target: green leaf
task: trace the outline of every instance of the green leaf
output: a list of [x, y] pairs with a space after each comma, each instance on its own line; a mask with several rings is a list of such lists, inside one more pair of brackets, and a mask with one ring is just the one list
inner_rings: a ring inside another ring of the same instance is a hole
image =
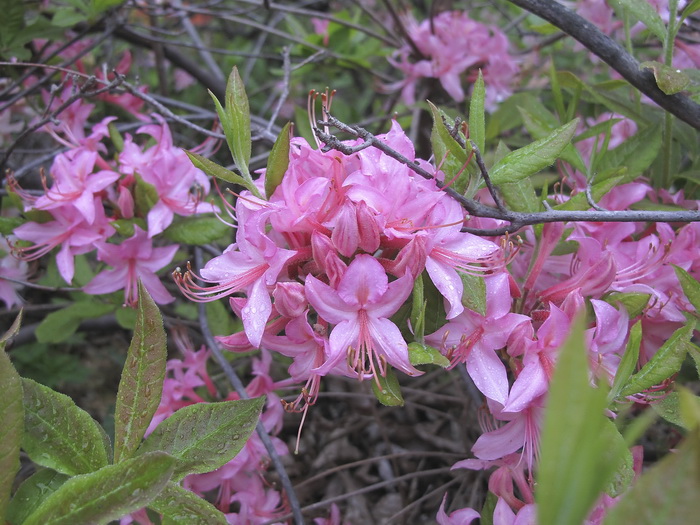
[[3, 46], [9, 46], [17, 35], [19, 34], [24, 27], [25, 6], [23, 2], [19, 2], [15, 0], [1, 0], [0, 7], [3, 13], [2, 24], [3, 29], [0, 33], [0, 42]]
[[425, 310], [425, 333], [432, 334], [447, 323], [446, 314], [444, 306], [444, 299], [441, 293], [439, 292], [425, 270], [423, 273], [424, 297], [427, 304]]
[[[596, 182], [591, 188], [591, 195], [594, 201], [597, 201], [609, 192], [613, 188], [622, 182], [624, 178], [622, 175]], [[556, 210], [585, 210], [590, 208], [590, 205], [587, 200], [585, 193], [582, 192], [575, 195], [567, 201], [552, 207]], [[624, 167], [620, 169], [624, 172]]]
[[268, 200], [272, 195], [279, 184], [281, 183], [289, 165], [290, 142], [293, 135], [293, 124], [287, 123], [282, 129], [271, 149], [267, 164], [265, 175], [265, 194]]
[[693, 0], [689, 2], [683, 10], [680, 17], [679, 24], [681, 23], [689, 16], [700, 9], [700, 0]]
[[509, 153], [491, 168], [490, 176], [494, 184], [511, 183], [526, 178], [552, 164], [570, 142], [578, 124], [579, 119], [574, 120], [556, 129], [546, 137]]
[[641, 323], [637, 321], [631, 329], [628, 342], [623, 356], [617, 370], [612, 387], [608, 395], [608, 402], [610, 403], [616, 399], [632, 375], [637, 365], [639, 355], [642, 333]]
[[227, 115], [230, 126], [230, 138], [227, 134], [230, 149], [236, 165], [246, 179], [250, 180], [250, 174], [248, 168], [251, 155], [251, 136], [250, 113], [248, 100], [242, 80], [236, 67], [234, 66], [227, 82], [225, 98]]
[[88, 319], [101, 317], [115, 311], [115, 305], [103, 303], [88, 298], [85, 300], [74, 303], [60, 310], [48, 314], [36, 329], [35, 333], [37, 340], [41, 343], [59, 343], [64, 341], [74, 334], [83, 320]]
[[417, 342], [408, 343], [408, 354], [410, 363], [415, 366], [417, 365], [432, 364], [440, 366], [444, 368], [450, 366], [450, 361], [436, 349], [430, 346]]
[[0, 217], [0, 235], [9, 235], [13, 233], [14, 229], [20, 226], [26, 222], [25, 220], [19, 217]]
[[208, 215], [198, 215], [181, 218], [172, 223], [164, 232], [165, 237], [173, 241], [181, 244], [196, 245], [202, 245], [210, 243], [223, 238], [227, 235], [231, 233], [231, 227], [225, 224], [215, 216], [207, 214]]
[[700, 437], [697, 430], [690, 434], [676, 452], [669, 454], [642, 475], [627, 494], [607, 513], [604, 525], [652, 525], [678, 523], [689, 523], [688, 518], [700, 514], [700, 449]]
[[73, 26], [87, 20], [86, 14], [78, 11], [71, 7], [62, 7], [56, 10], [52, 18], [51, 23], [55, 26], [63, 28]]
[[660, 152], [661, 146], [661, 126], [649, 126], [624, 142], [616, 148], [606, 152], [604, 157], [596, 168], [599, 174], [596, 180], [602, 180], [600, 173], [609, 170], [619, 169], [622, 165], [627, 168], [623, 183], [632, 181], [649, 168]]
[[690, 323], [675, 331], [671, 337], [640, 370], [630, 378], [626, 386], [621, 390], [620, 395], [624, 397], [638, 393], [660, 383], [679, 371], [690, 345], [690, 341], [693, 331], [694, 323]]
[[[12, 329], [0, 341], [0, 384], [2, 388], [2, 396], [0, 396], [0, 444], [0, 523], [2, 523], [10, 498], [11, 491], [16, 474], [20, 466], [20, 445], [23, 437], [24, 415], [22, 386], [20, 377], [14, 368], [5, 350], [6, 340], [10, 338]], [[20, 316], [18, 316], [14, 328], [18, 328]]]
[[695, 279], [685, 270], [673, 264], [676, 275], [686, 297], [695, 309], [696, 313], [700, 314], [700, 283]]
[[540, 202], [536, 193], [531, 179], [527, 178], [510, 183], [504, 183], [499, 186], [499, 190], [505, 202], [510, 209], [517, 212], [533, 213], [540, 211]]
[[209, 175], [231, 183], [243, 186], [252, 191], [249, 182], [239, 175], [198, 154], [187, 151], [185, 151], [194, 166]]
[[473, 86], [469, 110], [469, 138], [474, 141], [478, 148], [483, 153], [485, 150], [486, 133], [485, 124], [485, 112], [484, 108], [485, 102], [485, 87], [481, 69], [479, 69], [478, 76]]
[[651, 294], [627, 292], [613, 292], [603, 298], [608, 304], [616, 307], [619, 303], [625, 308], [630, 318], [633, 319], [640, 315], [644, 310], [648, 304]]
[[666, 40], [667, 33], [665, 24], [659, 15], [647, 0], [616, 0], [611, 4], [622, 18], [623, 14], [619, 12], [620, 7], [624, 8], [625, 10], [633, 19], [641, 21], [649, 30], [663, 42]]
[[222, 301], [213, 301], [205, 303], [205, 311], [209, 327], [213, 335], [220, 336], [226, 336], [236, 331], [235, 329], [234, 322], [229, 311]]
[[481, 276], [473, 275], [458, 271], [460, 277], [463, 285], [462, 301], [462, 305], [466, 308], [485, 316], [487, 307], [486, 300], [486, 287], [484, 278]]
[[606, 493], [612, 497], [616, 497], [625, 492], [634, 480], [635, 473], [633, 467], [633, 458], [631, 453], [627, 446], [626, 441], [620, 433], [614, 423], [610, 420], [606, 420], [603, 430], [603, 439], [608, 445], [608, 451], [603, 452], [606, 456], [609, 454], [612, 461], [617, 461], [616, 467], [612, 474], [612, 478], [604, 489]]
[[157, 497], [171, 477], [175, 466], [175, 459], [162, 452], [154, 452], [113, 465], [106, 466], [95, 472], [71, 478], [44, 500], [37, 510], [30, 515], [23, 525], [68, 525], [87, 524], [96, 525], [108, 523], [145, 506]]
[[143, 180], [140, 175], [136, 174], [135, 176], [136, 182], [134, 194], [135, 207], [138, 214], [142, 216], [146, 216], [148, 212], [159, 200], [158, 192], [155, 186]]
[[125, 0], [91, 0], [91, 11], [96, 14], [99, 14], [109, 9], [123, 4]]
[[410, 320], [414, 336], [417, 341], [422, 342], [424, 338], [425, 328], [425, 317], [426, 303], [424, 299], [424, 289], [422, 275], [418, 275], [414, 283], [412, 295], [412, 306]]
[[[517, 108], [522, 117], [523, 123], [528, 131], [534, 139], [543, 139], [561, 124], [556, 116], [552, 113], [542, 104], [538, 102], [536, 105], [525, 108], [521, 107]], [[573, 166], [574, 168], [583, 173], [587, 172], [586, 166], [578, 150], [571, 144], [567, 144], [562, 151], [559, 157]], [[579, 136], [576, 136], [575, 141], [579, 141]]]
[[120, 381], [115, 412], [115, 425], [114, 462], [118, 463], [133, 456], [143, 437], [160, 402], [166, 366], [166, 337], [159, 309], [139, 279], [138, 289], [139, 293], [135, 331], [127, 355]]
[[38, 471], [24, 481], [18, 488], [7, 510], [7, 520], [13, 525], [25, 523], [26, 518], [30, 515], [42, 504], [43, 500], [54, 492], [68, 480], [69, 476], [57, 472], [51, 469], [46, 469], [40, 468]]
[[544, 417], [540, 446], [541, 454], [535, 496], [538, 506], [538, 522], [542, 525], [578, 525], [583, 522], [599, 495], [614, 479], [616, 473], [626, 459], [627, 450], [622, 439], [616, 436], [617, 431], [603, 415], [606, 404], [606, 393], [604, 387], [592, 388], [589, 384], [589, 372], [587, 352], [585, 344], [583, 319], [578, 319], [574, 324], [571, 334], [561, 349], [552, 380]]
[[665, 420], [679, 427], [686, 428], [680, 412], [680, 397], [678, 392], [670, 392], [657, 402], [651, 404], [652, 409]]
[[385, 376], [378, 375], [371, 381], [373, 393], [379, 401], [382, 404], [386, 406], [404, 406], [404, 401], [397, 378], [392, 369], [388, 369]]
[[433, 118], [433, 126], [431, 132], [431, 143], [436, 161], [440, 168], [445, 174], [445, 182], [448, 183], [457, 177], [453, 184], [454, 189], [462, 194], [468, 187], [475, 187], [480, 177], [476, 172], [474, 166], [466, 165], [469, 157], [466, 150], [454, 139], [447, 128], [443, 119], [451, 124], [444, 113], [430, 102], [428, 102]]
[[700, 398], [694, 394], [688, 389], [678, 385], [680, 415], [684, 423], [684, 428], [692, 430], [700, 428]]
[[690, 83], [690, 78], [679, 69], [674, 68], [662, 63], [655, 61], [645, 61], [640, 64], [641, 68], [652, 70], [659, 89], [668, 95], [676, 94], [684, 90]]
[[[119, 153], [123, 152], [124, 147], [124, 140], [115, 123], [116, 122], [110, 122], [108, 125], [108, 131], [110, 139], [115, 149]], [[120, 2], [123, 0], [117, 0]]]
[[149, 504], [149, 508], [163, 515], [162, 525], [227, 525], [228, 521], [223, 513], [206, 500], [190, 491], [172, 482], [168, 482], [165, 487], [154, 501]]
[[32, 460], [38, 464], [68, 475], [85, 474], [96, 470], [108, 464], [109, 452], [105, 446], [98, 424], [83, 410], [75, 405], [72, 399], [30, 379], [22, 378], [24, 397], [24, 435], [22, 441], [22, 447]]
[[233, 459], [243, 447], [255, 428], [265, 401], [265, 396], [248, 400], [223, 401], [214, 403], [200, 403], [181, 408], [161, 423], [148, 437], [137, 451], [138, 455], [159, 450], [165, 451], [176, 458], [177, 462], [173, 476], [173, 481], [179, 481], [188, 474], [209, 472], [215, 470]]

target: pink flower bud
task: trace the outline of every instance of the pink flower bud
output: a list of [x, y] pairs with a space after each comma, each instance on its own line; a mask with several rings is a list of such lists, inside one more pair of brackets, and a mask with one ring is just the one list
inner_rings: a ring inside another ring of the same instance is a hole
[[331, 237], [332, 240], [339, 253], [346, 257], [351, 257], [357, 249], [359, 241], [358, 221], [355, 206], [352, 202], [348, 201], [341, 208], [336, 218], [336, 222]]
[[359, 247], [366, 252], [372, 254], [378, 249], [380, 242], [380, 234], [378, 225], [376, 221], [375, 216], [364, 201], [360, 201], [356, 207], [357, 221], [357, 225], [359, 232]]
[[294, 318], [301, 316], [307, 307], [307, 303], [303, 284], [296, 282], [278, 282], [272, 294], [274, 299], [274, 304], [277, 310], [283, 317]]

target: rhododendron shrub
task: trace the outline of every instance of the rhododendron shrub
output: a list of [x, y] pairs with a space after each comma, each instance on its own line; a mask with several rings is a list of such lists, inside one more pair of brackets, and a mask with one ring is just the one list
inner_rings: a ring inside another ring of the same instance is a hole
[[[0, 38], [0, 53], [12, 73], [0, 81], [0, 137], [6, 180], [1, 221], [0, 300], [13, 315], [27, 301], [27, 316], [38, 323], [19, 330], [20, 319], [0, 341], [0, 382], [7, 387], [0, 406], [0, 521], [11, 523], [196, 523], [303, 523], [302, 510], [319, 525], [374, 520], [493, 524], [630, 523], [649, 511], [652, 521], [679, 521], [692, 513], [698, 487], [698, 398], [680, 385], [697, 379], [700, 219], [697, 142], [698, 48], [693, 35], [699, 2], [567, 2], [593, 26], [550, 1], [512, 0], [548, 21], [548, 25], [511, 7], [400, 11], [390, 2], [339, 12], [276, 4], [221, 3], [216, 7], [147, 2], [43, 2], [39, 7], [18, 7]], [[3, 349], [11, 337], [40, 344], [19, 346], [8, 355], [19, 369], [39, 353], [121, 336], [117, 326], [135, 330], [118, 387], [112, 437], [70, 399], [18, 374]], [[398, 417], [401, 440], [374, 422], [359, 430], [316, 418], [325, 412], [349, 412], [342, 398], [352, 398], [375, 419]], [[663, 451], [678, 450], [660, 461], [639, 438], [651, 426], [673, 425]], [[242, 55], [226, 81], [215, 55], [229, 45]], [[585, 58], [579, 44], [554, 33], [585, 27], [596, 42], [577, 36], [597, 58]], [[384, 496], [366, 501], [372, 516], [342, 501], [391, 486]], [[413, 453], [442, 465], [431, 470], [422, 459], [403, 475], [398, 460]], [[22, 448], [37, 470], [27, 479], [15, 480]], [[332, 109], [333, 94], [307, 90], [318, 83], [343, 86]], [[310, 129], [293, 106], [307, 100]], [[285, 45], [280, 56], [264, 52], [268, 40]], [[376, 477], [363, 451], [378, 450]], [[35, 144], [51, 154], [29, 163]], [[616, 61], [646, 60], [631, 72]], [[168, 356], [160, 311], [174, 347]], [[89, 335], [93, 326], [115, 328], [109, 334]], [[627, 45], [615, 48], [595, 27]], [[27, 36], [52, 27], [45, 41]], [[275, 123], [294, 116], [298, 129]], [[449, 412], [468, 394], [465, 410]], [[216, 20], [237, 26], [220, 33]], [[370, 468], [354, 477], [344, 469]], [[376, 412], [375, 401], [395, 411]], [[213, 101], [194, 82], [207, 84]], [[191, 42], [175, 50], [175, 37]], [[456, 486], [457, 475], [473, 485]]]

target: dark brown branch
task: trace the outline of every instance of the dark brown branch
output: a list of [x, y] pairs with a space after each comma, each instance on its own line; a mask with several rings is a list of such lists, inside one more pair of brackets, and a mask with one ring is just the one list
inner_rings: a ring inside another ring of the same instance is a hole
[[225, 82], [215, 77], [214, 75], [200, 67], [199, 63], [169, 46], [154, 42], [124, 26], [120, 26], [115, 30], [114, 34], [121, 39], [137, 46], [154, 50], [158, 47], [162, 48], [163, 56], [174, 65], [185, 71], [197, 80], [214, 94], [218, 99], [223, 100], [225, 92]]
[[594, 25], [567, 8], [552, 0], [508, 0], [512, 3], [546, 20], [571, 36], [608, 64], [632, 85], [638, 89], [667, 111], [696, 129], [700, 129], [700, 105], [694, 102], [688, 97], [681, 94], [667, 95], [661, 91], [657, 85], [652, 72], [640, 68], [640, 63], [619, 44], [603, 33]]

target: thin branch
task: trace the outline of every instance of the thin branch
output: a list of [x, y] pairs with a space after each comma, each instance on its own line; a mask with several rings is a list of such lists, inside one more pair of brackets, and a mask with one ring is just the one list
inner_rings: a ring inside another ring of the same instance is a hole
[[700, 105], [694, 102], [688, 97], [682, 94], [666, 95], [658, 86], [651, 71], [641, 69], [638, 61], [633, 57], [619, 44], [603, 33], [594, 25], [571, 10], [552, 0], [508, 0], [512, 3], [546, 20], [571, 36], [608, 64], [632, 85], [638, 89], [667, 111], [696, 129], [700, 129]]
[[[434, 180], [436, 185], [461, 204], [469, 214], [475, 217], [491, 218], [510, 223], [497, 228], [491, 229], [463, 228], [462, 231], [484, 236], [495, 236], [515, 232], [526, 226], [555, 222], [700, 222], [700, 211], [696, 210], [677, 211], [617, 210], [597, 210], [579, 211], [557, 210], [545, 205], [546, 211], [531, 213], [517, 212], [503, 208], [495, 208], [465, 197], [451, 188], [445, 188], [441, 182], [436, 180], [431, 172], [423, 168], [419, 163], [404, 156], [363, 128], [348, 125], [327, 113], [326, 122], [318, 121], [321, 126], [330, 125], [365, 141], [357, 146], [350, 146], [341, 142], [337, 137], [325, 133], [318, 128], [314, 129], [316, 136], [326, 144], [326, 150], [334, 149], [346, 154], [351, 154], [371, 146], [375, 147], [397, 161], [405, 165], [419, 175], [430, 180]], [[488, 175], [484, 166], [483, 171]]]
[[33, 125], [23, 131], [8, 148], [6, 148], [4, 156], [0, 161], [0, 176], [1, 178], [8, 160], [15, 149], [25, 138], [45, 125], [54, 121], [56, 117], [78, 100], [95, 96], [105, 92], [121, 84], [122, 80], [118, 78], [100, 88], [90, 91], [93, 86], [98, 83], [96, 77], [90, 75], [78, 90], [59, 106]]
[[[443, 467], [422, 471], [412, 472], [396, 478], [372, 484], [350, 492], [329, 498], [313, 504], [308, 505], [303, 507], [302, 511], [308, 511], [326, 507], [333, 503], [347, 499], [404, 481], [413, 479], [417, 477], [422, 477], [445, 474], [450, 472], [451, 467]], [[264, 525], [270, 525], [289, 518], [293, 515], [290, 513], [265, 523]]]
[[290, 46], [285, 46], [282, 53], [283, 61], [283, 78], [282, 89], [275, 107], [270, 118], [267, 126], [264, 130], [268, 133], [271, 133], [272, 127], [284, 103], [288, 98], [290, 91], [291, 72], [290, 53]]
[[491, 180], [479, 149], [475, 142], [469, 139], [469, 143], [482, 177], [499, 211], [503, 213], [508, 213], [508, 211], [504, 204], [498, 191]]
[[[226, 78], [216, 62], [205, 46], [197, 30], [185, 11], [180, 11], [181, 22], [185, 30], [193, 41], [200, 56], [212, 74], [221, 82], [225, 82]], [[180, 0], [176, 0], [174, 4], [175, 7], [181, 7], [181, 3]]]
[[[298, 499], [295, 490], [280, 458], [276, 451], [268, 433], [260, 420], [255, 428], [280, 478], [280, 482], [285, 491], [292, 512], [284, 518], [293, 517], [295, 525], [303, 525], [304, 521]], [[241, 399], [250, 399], [241, 380], [231, 365], [222, 354], [220, 346], [214, 338], [209, 326], [204, 303], [198, 303], [198, 315], [201, 331], [208, 346], [229, 382]], [[202, 249], [195, 247], [195, 260], [198, 267], [203, 267]]]

